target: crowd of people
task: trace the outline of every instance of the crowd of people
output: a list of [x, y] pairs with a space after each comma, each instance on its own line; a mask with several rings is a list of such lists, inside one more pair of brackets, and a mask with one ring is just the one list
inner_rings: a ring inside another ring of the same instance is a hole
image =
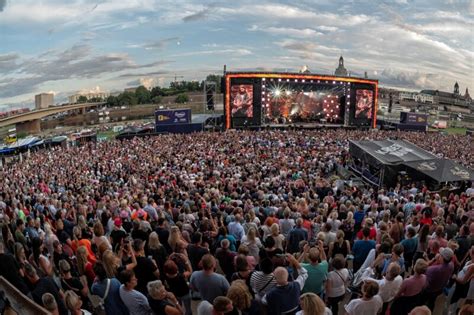
[[[224, 133], [199, 133], [188, 135], [161, 135], [157, 137], [84, 144], [78, 147], [59, 147], [34, 152], [20, 161], [0, 168], [0, 223], [2, 232], [0, 246], [0, 274], [20, 291], [53, 314], [165, 314], [169, 315], [274, 314], [326, 315], [331, 314], [430, 314], [437, 308], [450, 314], [471, 314], [474, 297], [474, 187], [444, 196], [415, 185], [380, 188], [352, 187], [337, 183], [336, 168], [348, 166], [348, 139], [405, 139], [441, 156], [453, 159], [467, 166], [474, 166], [471, 136], [446, 136], [438, 134], [343, 130], [308, 131], [228, 131]], [[435, 302], [444, 295], [444, 303]]]

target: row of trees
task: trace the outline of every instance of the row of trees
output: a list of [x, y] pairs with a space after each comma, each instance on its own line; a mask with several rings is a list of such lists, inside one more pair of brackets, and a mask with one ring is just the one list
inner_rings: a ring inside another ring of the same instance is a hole
[[[199, 92], [203, 91], [204, 85], [204, 81], [199, 82], [197, 81], [175, 81], [177, 82], [172, 82], [168, 88], [156, 86], [149, 90], [143, 86], [139, 86], [134, 92], [126, 91], [116, 96], [110, 96], [105, 100], [108, 106], [125, 106], [141, 104], [160, 104], [164, 97], [173, 96], [177, 97], [173, 100], [177, 103], [185, 103], [189, 101], [189, 97], [186, 92]], [[216, 82], [216, 90], [220, 91], [221, 76], [217, 75], [208, 75], [206, 78], [207, 81], [212, 81]]]

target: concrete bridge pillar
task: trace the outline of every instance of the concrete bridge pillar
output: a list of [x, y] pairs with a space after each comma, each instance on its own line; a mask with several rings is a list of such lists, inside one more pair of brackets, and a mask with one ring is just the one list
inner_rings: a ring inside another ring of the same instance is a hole
[[33, 134], [41, 132], [40, 119], [35, 120], [28, 121], [16, 123], [16, 133], [22, 133]]

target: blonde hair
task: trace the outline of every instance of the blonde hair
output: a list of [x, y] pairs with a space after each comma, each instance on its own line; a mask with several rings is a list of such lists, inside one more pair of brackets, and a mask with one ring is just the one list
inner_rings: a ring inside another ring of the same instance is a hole
[[151, 232], [153, 233], [150, 233], [148, 241], [148, 248], [151, 249], [157, 249], [161, 248], [161, 244], [159, 240], [158, 234], [155, 232]]
[[85, 246], [81, 246], [77, 248], [76, 256], [77, 260], [78, 272], [79, 270], [80, 275], [84, 275], [85, 273], [85, 266], [87, 265], [88, 261], [87, 256], [88, 258], [88, 252], [86, 247]]
[[176, 249], [179, 244], [181, 237], [181, 233], [178, 227], [176, 226], [172, 226], [170, 232], [168, 240], [168, 243], [173, 251], [176, 250]]
[[79, 302], [81, 301], [79, 297], [75, 292], [71, 290], [67, 290], [65, 293], [65, 299], [64, 297], [65, 303], [66, 305], [69, 310], [73, 311], [77, 310]]
[[255, 228], [251, 227], [250, 227], [247, 233], [247, 240], [249, 241], [253, 241], [251, 242], [255, 241], [257, 232]]
[[270, 228], [270, 230], [272, 234], [272, 236], [278, 236], [279, 234], [279, 225], [277, 223], [273, 223]]
[[107, 278], [111, 278], [115, 277], [116, 271], [118, 267], [117, 260], [117, 258], [115, 254], [112, 250], [107, 250], [103, 253], [102, 258], [103, 265], [107, 276]]
[[300, 296], [300, 305], [304, 315], [310, 315], [308, 314], [315, 315], [324, 315], [325, 311], [325, 305], [324, 303], [319, 296], [314, 293], [308, 292], [309, 293], [305, 293]]
[[232, 282], [232, 283], [228, 291], [227, 296], [232, 302], [235, 307], [239, 310], [243, 310], [248, 309], [251, 305], [252, 297], [244, 280], [236, 280]]

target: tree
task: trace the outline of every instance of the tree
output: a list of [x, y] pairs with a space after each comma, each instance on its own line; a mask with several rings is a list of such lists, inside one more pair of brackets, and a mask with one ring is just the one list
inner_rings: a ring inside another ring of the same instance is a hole
[[77, 103], [86, 103], [88, 100], [86, 96], [82, 95], [80, 95], [77, 100]]
[[136, 99], [137, 97], [138, 104], [149, 104], [151, 101], [151, 95], [150, 91], [143, 86], [139, 86], [136, 90], [135, 93]]
[[118, 98], [114, 96], [110, 95], [112, 96], [109, 96], [106, 100], [107, 106], [112, 107], [118, 106]]
[[152, 88], [151, 93], [151, 97], [152, 99], [157, 96], [164, 96], [163, 89], [160, 87], [158, 86], [156, 86]]
[[154, 96], [152, 99], [152, 103], [154, 104], [158, 104], [162, 102], [162, 96], [158, 95]]
[[181, 103], [179, 104], [187, 103], [189, 100], [189, 96], [187, 94], [183, 93], [182, 93], [178, 95], [175, 100], [176, 103]]
[[221, 84], [222, 76], [220, 75], [211, 74], [207, 76], [205, 80], [208, 81], [216, 82], [216, 92], [219, 93], [220, 93], [221, 89]]
[[138, 101], [135, 95], [135, 93], [127, 92], [123, 92], [125, 93], [121, 93], [118, 97], [118, 104], [121, 106], [125, 106], [134, 105], [138, 104]]

